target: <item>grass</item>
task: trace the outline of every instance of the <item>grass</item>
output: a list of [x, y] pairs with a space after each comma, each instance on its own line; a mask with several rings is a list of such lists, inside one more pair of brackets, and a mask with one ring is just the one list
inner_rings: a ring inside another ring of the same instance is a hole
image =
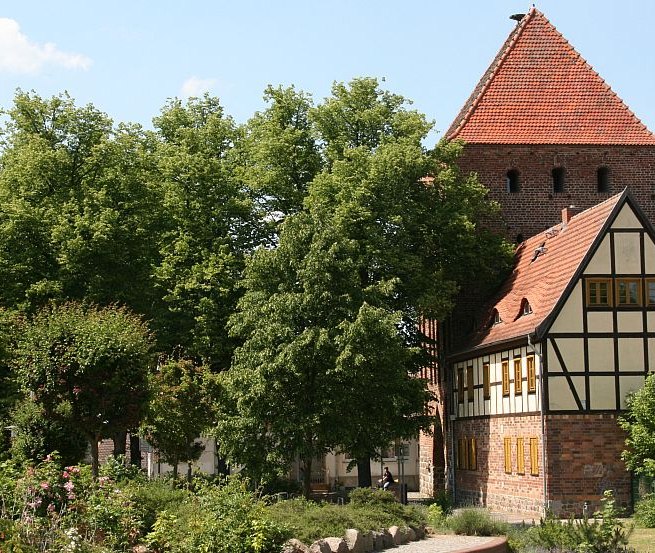
[[655, 529], [651, 528], [635, 528], [630, 538], [629, 546], [634, 548], [639, 553], [655, 553]]

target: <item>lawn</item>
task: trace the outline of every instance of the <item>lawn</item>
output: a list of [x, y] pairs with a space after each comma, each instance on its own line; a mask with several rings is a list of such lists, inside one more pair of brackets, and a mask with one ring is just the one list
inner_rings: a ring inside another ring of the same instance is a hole
[[655, 529], [647, 528], [635, 528], [630, 538], [629, 546], [634, 548], [638, 553], [655, 553]]

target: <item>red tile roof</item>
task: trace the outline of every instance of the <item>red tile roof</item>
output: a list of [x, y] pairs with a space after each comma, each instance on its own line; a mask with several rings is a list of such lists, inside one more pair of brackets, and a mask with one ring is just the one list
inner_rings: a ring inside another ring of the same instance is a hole
[[460, 139], [472, 143], [517, 144], [606, 144], [655, 145], [655, 137], [555, 28], [539, 10], [533, 7], [512, 32], [445, 135], [448, 139]]
[[[515, 255], [515, 265], [512, 273], [503, 283], [498, 293], [483, 312], [481, 319], [483, 326], [468, 342], [464, 351], [478, 349], [499, 342], [505, 342], [532, 333], [553, 311], [589, 250], [615, 208], [623, 198], [627, 198], [627, 190], [574, 216], [565, 224], [561, 223], [523, 242], [517, 249]], [[521, 316], [522, 303], [525, 298], [533, 309], [531, 314]], [[491, 326], [495, 309], [499, 314], [502, 322]]]

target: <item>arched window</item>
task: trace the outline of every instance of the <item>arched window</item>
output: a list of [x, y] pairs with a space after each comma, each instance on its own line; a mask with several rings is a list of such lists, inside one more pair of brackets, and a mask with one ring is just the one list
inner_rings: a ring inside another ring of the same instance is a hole
[[496, 325], [502, 322], [502, 320], [499, 313], [497, 309], [494, 309], [492, 314], [491, 321], [491, 326]]
[[509, 193], [518, 193], [520, 189], [519, 174], [518, 170], [512, 169], [507, 171], [506, 176], [506, 191]]
[[610, 178], [609, 168], [605, 166], [597, 168], [597, 192], [602, 193], [609, 192], [610, 188]]
[[523, 316], [528, 315], [532, 313], [532, 309], [526, 297], [522, 301], [520, 312], [519, 316]]
[[562, 167], [557, 167], [552, 169], [553, 193], [563, 193], [565, 188], [565, 169]]

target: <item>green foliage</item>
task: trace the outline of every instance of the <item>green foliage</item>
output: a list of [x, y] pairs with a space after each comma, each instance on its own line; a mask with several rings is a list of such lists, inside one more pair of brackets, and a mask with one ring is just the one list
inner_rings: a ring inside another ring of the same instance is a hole
[[634, 506], [634, 518], [636, 522], [640, 527], [649, 528], [655, 528], [655, 494], [647, 494], [640, 499]]
[[151, 341], [149, 330], [141, 319], [124, 308], [111, 307], [103, 308], [70, 303], [42, 310], [30, 321], [26, 321], [17, 346], [15, 367], [19, 380], [23, 387], [43, 409], [47, 418], [64, 420], [85, 435], [91, 446], [94, 470], [97, 475], [98, 441], [137, 424], [148, 397], [147, 373], [151, 359], [150, 353]]
[[619, 424], [627, 434], [626, 441], [626, 448], [622, 455], [627, 467], [638, 475], [655, 477], [655, 375], [648, 375], [643, 387], [628, 397], [627, 402], [627, 414], [619, 419]]
[[127, 481], [124, 486], [126, 492], [138, 508], [142, 525], [142, 536], [152, 531], [155, 522], [161, 513], [165, 511], [170, 512], [174, 511], [179, 505], [190, 499], [191, 493], [189, 490], [173, 487], [169, 481], [155, 480], [149, 481], [137, 478]]
[[353, 506], [371, 505], [382, 506], [395, 503], [396, 501], [393, 494], [385, 490], [368, 488], [356, 488], [349, 493], [348, 498], [350, 502]]
[[276, 553], [290, 535], [287, 528], [275, 522], [270, 518], [262, 501], [257, 499], [247, 489], [245, 482], [232, 478], [223, 487], [209, 487], [188, 501], [179, 505], [175, 510], [163, 512], [155, 523], [153, 530], [147, 537], [149, 546], [156, 552], [167, 553], [192, 553], [199, 551], [210, 553]]
[[103, 477], [115, 482], [130, 481], [141, 481], [145, 479], [145, 474], [140, 467], [127, 462], [125, 456], [121, 455], [114, 457], [113, 455], [109, 455], [105, 462], [101, 466], [99, 470], [99, 476]]
[[506, 535], [510, 526], [505, 522], [494, 519], [486, 509], [474, 508], [465, 508], [458, 511], [447, 518], [446, 525], [450, 530], [456, 534], [463, 535], [489, 536]]
[[349, 503], [345, 505], [321, 504], [303, 499], [295, 499], [276, 503], [269, 508], [273, 519], [291, 528], [293, 536], [305, 543], [311, 543], [315, 540], [329, 536], [342, 536], [347, 528], [355, 528], [363, 532], [382, 529], [395, 525], [401, 526], [424, 527], [427, 522], [423, 510], [414, 506], [404, 506], [394, 500], [393, 495], [387, 492], [364, 494], [355, 494], [356, 500]]
[[211, 403], [207, 387], [210, 376], [206, 367], [194, 365], [192, 361], [185, 359], [167, 359], [161, 361], [156, 371], [150, 378], [150, 387], [152, 391], [152, 398], [148, 405], [141, 427], [141, 433], [159, 453], [162, 460], [173, 466], [175, 479], [177, 475], [177, 465], [181, 462], [190, 463], [197, 460], [205, 447], [197, 440], [211, 424]]
[[15, 406], [11, 419], [13, 436], [11, 446], [11, 452], [15, 459], [27, 462], [37, 462], [42, 461], [56, 450], [64, 465], [74, 465], [83, 459], [86, 453], [88, 443], [85, 437], [76, 427], [65, 420], [54, 420], [47, 417], [45, 411], [41, 405], [29, 399], [25, 399]]

